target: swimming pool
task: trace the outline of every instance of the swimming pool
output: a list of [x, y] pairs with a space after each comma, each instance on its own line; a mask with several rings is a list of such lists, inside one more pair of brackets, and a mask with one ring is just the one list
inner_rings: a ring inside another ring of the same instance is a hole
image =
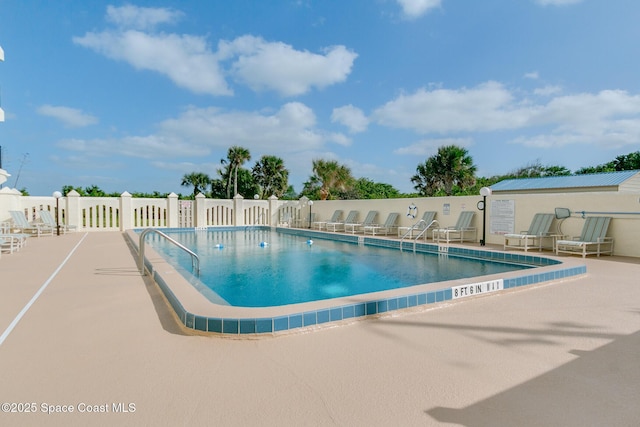
[[[356, 320], [410, 308], [442, 303], [472, 296], [568, 278], [586, 273], [586, 265], [580, 259], [558, 259], [528, 253], [481, 249], [458, 245], [439, 245], [373, 237], [367, 237], [300, 229], [278, 228], [279, 233], [301, 238], [304, 243], [311, 238], [319, 249], [320, 240], [349, 242], [354, 250], [358, 245], [398, 251], [437, 254], [439, 258], [449, 260], [460, 257], [529, 265], [535, 268], [418, 285], [342, 297], [335, 297], [302, 303], [263, 307], [238, 307], [230, 305], [222, 299], [215, 301], [215, 292], [203, 288], [201, 281], [192, 278], [190, 261], [187, 268], [169, 262], [154, 250], [152, 234], [148, 236], [148, 251], [144, 264], [182, 324], [188, 329], [228, 336], [268, 336], [285, 332], [331, 325], [336, 322]], [[185, 232], [186, 240], [207, 240], [208, 232], [191, 229], [162, 229], [164, 233]], [[278, 252], [277, 246], [258, 247], [260, 238], [247, 240], [251, 250], [269, 249], [261, 253], [273, 256]], [[143, 230], [128, 230], [125, 234], [134, 250], [139, 251], [139, 233]], [[208, 242], [207, 250], [218, 255], [223, 254], [229, 247], [221, 249], [214, 247], [218, 243]], [[244, 229], [244, 227], [214, 227], [216, 232], [233, 232]], [[235, 258], [255, 259], [255, 251]], [[267, 231], [268, 227], [256, 227], [260, 231]], [[203, 296], [210, 291], [214, 298]], [[311, 248], [297, 250], [316, 250]]]
[[262, 229], [250, 229], [234, 231], [169, 231], [165, 233], [200, 256], [200, 279], [193, 277], [190, 272], [192, 264], [190, 255], [158, 235], [149, 236], [148, 242], [185, 275], [212, 302], [241, 307], [267, 307], [294, 304], [403, 288], [417, 285], [534, 268], [530, 264], [457, 256], [444, 256], [438, 253], [428, 252], [400, 251], [385, 247], [359, 245], [355, 242], [338, 241], [318, 238], [314, 240], [304, 236]]

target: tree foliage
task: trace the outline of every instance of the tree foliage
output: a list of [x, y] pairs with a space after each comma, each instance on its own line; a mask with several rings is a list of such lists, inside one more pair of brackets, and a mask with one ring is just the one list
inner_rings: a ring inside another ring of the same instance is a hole
[[202, 193], [206, 196], [207, 190], [211, 183], [211, 178], [207, 174], [200, 172], [192, 172], [183, 176], [181, 184], [183, 186], [193, 186], [193, 197], [197, 196], [198, 193]]
[[452, 195], [459, 190], [464, 191], [465, 189], [474, 185], [476, 180], [475, 176], [476, 168], [471, 157], [466, 149], [453, 145], [439, 147], [436, 155], [429, 158], [423, 163], [419, 164], [417, 168], [417, 173], [411, 179], [415, 189], [423, 196], [433, 196], [441, 192], [448, 196]]
[[631, 170], [640, 170], [640, 150], [626, 155], [619, 155], [613, 160], [604, 164], [590, 167], [584, 167], [576, 171], [576, 175], [607, 172]]
[[345, 195], [351, 191], [355, 182], [350, 169], [344, 165], [340, 165], [337, 161], [317, 159], [312, 162], [313, 175], [309, 179], [309, 181], [305, 182], [302, 194], [312, 199], [318, 199], [323, 200], [339, 198], [340, 194]]
[[[227, 198], [230, 198], [238, 194], [238, 171], [245, 162], [251, 159], [251, 155], [248, 149], [238, 146], [233, 146], [228, 149], [227, 155], [227, 159], [221, 159], [222, 164], [228, 163], [227, 190]], [[233, 196], [231, 193], [231, 186], [233, 183]]]
[[288, 179], [289, 171], [284, 167], [284, 162], [280, 157], [263, 155], [260, 159], [254, 166], [252, 170], [252, 176], [256, 184], [260, 189], [258, 194], [264, 199], [273, 195], [280, 198], [284, 195], [288, 188]]

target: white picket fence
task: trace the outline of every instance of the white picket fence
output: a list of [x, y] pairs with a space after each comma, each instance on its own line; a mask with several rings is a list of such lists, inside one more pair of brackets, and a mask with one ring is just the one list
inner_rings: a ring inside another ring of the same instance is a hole
[[166, 199], [158, 198], [133, 198], [127, 191], [119, 197], [81, 197], [74, 190], [62, 198], [22, 196], [18, 193], [3, 190], [0, 194], [0, 222], [9, 220], [9, 211], [16, 210], [23, 212], [29, 221], [38, 222], [40, 218], [40, 211], [46, 210], [58, 215], [60, 223], [72, 225], [83, 231], [120, 230], [152, 227], [156, 228], [177, 227], [182, 228], [255, 225], [276, 226], [284, 217], [291, 218], [300, 217], [300, 210], [306, 205], [306, 201], [281, 201], [274, 197], [267, 200], [246, 199], [238, 195], [233, 200], [215, 199], [208, 199], [201, 195], [197, 196], [195, 200], [178, 200], [178, 196], [172, 193]]

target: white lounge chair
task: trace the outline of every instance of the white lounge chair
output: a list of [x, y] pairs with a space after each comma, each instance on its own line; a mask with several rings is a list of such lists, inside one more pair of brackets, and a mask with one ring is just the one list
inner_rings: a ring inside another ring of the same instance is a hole
[[423, 214], [421, 219], [415, 224], [409, 227], [398, 227], [398, 237], [404, 238], [405, 237], [413, 238], [414, 236], [419, 237], [424, 236], [425, 241], [428, 236], [428, 230], [434, 227], [437, 222], [434, 221], [436, 215], [436, 211], [425, 211]]
[[354, 234], [357, 232], [361, 232], [365, 226], [375, 225], [375, 220], [378, 214], [378, 211], [375, 211], [371, 211], [370, 210], [362, 223], [351, 223], [345, 222], [345, 232], [350, 232]]
[[[542, 248], [543, 239], [551, 237], [549, 230], [555, 214], [541, 213], [534, 214], [534, 216], [528, 229], [518, 234], [514, 233], [505, 234], [504, 249], [510, 248], [517, 249], [524, 249], [525, 252], [537, 242], [536, 246], [541, 252]], [[516, 240], [518, 243], [510, 243], [512, 241]]]
[[396, 223], [399, 216], [399, 213], [390, 213], [387, 218], [384, 224], [380, 225], [376, 225], [364, 226], [363, 229], [364, 234], [372, 234], [370, 235], [382, 234], [386, 235], [391, 233], [395, 231], [397, 227]]
[[351, 210], [348, 214], [344, 221], [328, 222], [326, 226], [327, 231], [331, 231], [335, 232], [343, 230], [344, 232], [346, 223], [356, 223], [359, 212], [355, 210]]
[[280, 217], [278, 224], [279, 227], [291, 227], [292, 221], [292, 217], [290, 212], [283, 212]]
[[35, 234], [39, 237], [44, 234], [53, 235], [54, 228], [51, 227], [43, 223], [38, 223], [30, 224], [23, 213], [19, 211], [10, 211], [11, 216], [13, 221], [13, 228], [19, 230], [23, 233], [31, 234]]
[[613, 238], [606, 236], [611, 219], [610, 217], [587, 217], [580, 236], [569, 239], [558, 240], [556, 243], [556, 255], [560, 253], [577, 254], [581, 254], [583, 258], [588, 255], [595, 254], [599, 257], [602, 254], [606, 254], [613, 255]]
[[26, 234], [0, 234], [0, 252], [11, 253], [16, 252], [22, 248], [26, 243]]
[[343, 212], [342, 210], [336, 210], [330, 219], [326, 221], [316, 221], [312, 222], [312, 228], [316, 228], [319, 230], [321, 230], [326, 227], [326, 224], [331, 222], [334, 223], [339, 221], [341, 216], [342, 216]]
[[437, 228], [432, 231], [434, 241], [439, 242], [443, 239], [446, 243], [450, 243], [453, 240], [462, 242], [465, 241], [465, 236], [469, 234], [473, 233], [473, 241], [475, 241], [477, 236], [477, 232], [476, 228], [471, 226], [471, 222], [475, 214], [473, 211], [462, 211], [455, 225], [447, 228]]
[[[44, 210], [40, 210], [40, 217], [43, 223], [51, 227], [56, 231], [58, 225], [53, 215], [50, 211]], [[62, 222], [59, 224], [61, 232], [65, 233], [71, 231], [76, 231], [76, 226], [71, 225], [67, 225]]]

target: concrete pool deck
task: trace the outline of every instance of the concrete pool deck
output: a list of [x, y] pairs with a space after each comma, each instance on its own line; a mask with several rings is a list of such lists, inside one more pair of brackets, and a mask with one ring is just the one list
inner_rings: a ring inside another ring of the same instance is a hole
[[[133, 256], [122, 234], [115, 232], [94, 233], [34, 238], [20, 252], [0, 257], [0, 333], [6, 332], [0, 345], [1, 425], [262, 425], [380, 425], [565, 426], [636, 425], [640, 415], [640, 364], [636, 361], [640, 342], [640, 259], [612, 257], [586, 258], [587, 275], [470, 299], [457, 300], [307, 333], [295, 333], [263, 339], [238, 339], [192, 334], [180, 325], [153, 282], [140, 276]], [[26, 306], [30, 307], [13, 327], [12, 323]], [[45, 414], [44, 409], [73, 411]], [[4, 412], [6, 405], [23, 413]]]

